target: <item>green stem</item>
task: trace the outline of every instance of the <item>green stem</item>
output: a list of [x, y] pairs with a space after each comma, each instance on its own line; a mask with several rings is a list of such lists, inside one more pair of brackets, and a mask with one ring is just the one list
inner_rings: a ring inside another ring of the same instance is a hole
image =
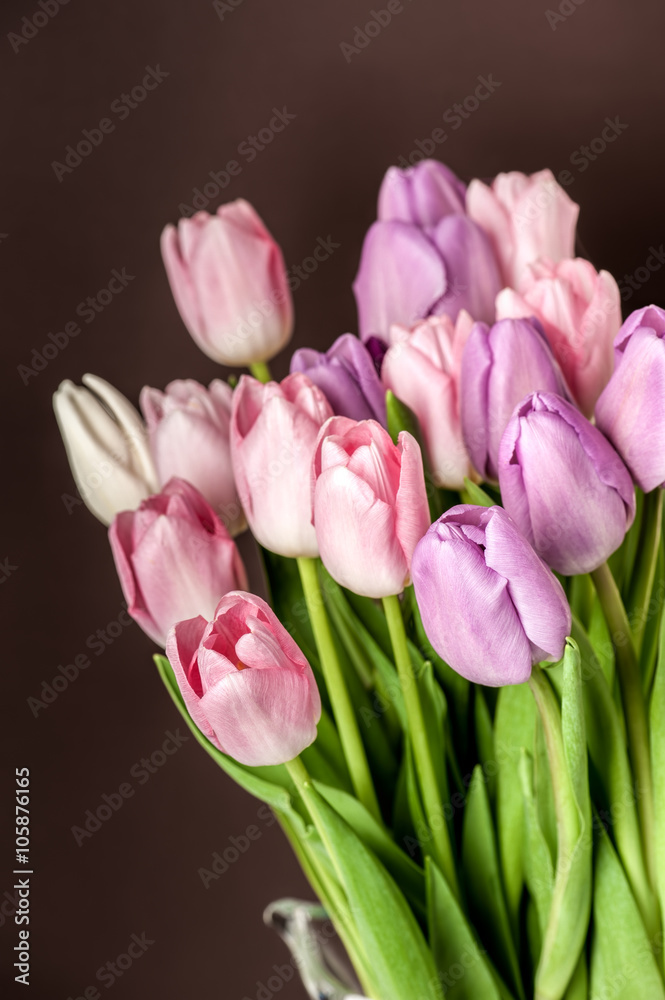
[[383, 825], [381, 814], [355, 711], [347, 689], [332, 634], [319, 583], [316, 561], [311, 558], [299, 557], [297, 561], [308, 611], [334, 716], [354, 789], [358, 798], [378, 822]]
[[252, 376], [262, 383], [269, 383], [272, 379], [270, 368], [266, 362], [259, 361], [248, 364]]
[[646, 707], [643, 695], [637, 657], [627, 616], [617, 586], [606, 562], [591, 574], [607, 623], [615, 650], [617, 671], [625, 716], [629, 751], [636, 785], [638, 809], [647, 870], [651, 885], [655, 885], [654, 830], [654, 803]]
[[637, 656], [640, 655], [645, 628], [649, 617], [649, 608], [657, 564], [661, 532], [663, 509], [663, 490], [658, 488], [645, 496], [643, 509], [641, 530], [638, 550], [642, 556], [639, 560], [634, 584], [631, 589], [630, 600], [631, 611], [630, 620], [633, 624], [633, 634]]
[[383, 604], [406, 708], [408, 731], [423, 800], [425, 815], [432, 838], [432, 854], [457, 898], [461, 899], [454, 858], [438, 782], [429, 744], [427, 739], [423, 712], [408, 646], [399, 600], [397, 596], [383, 597]]

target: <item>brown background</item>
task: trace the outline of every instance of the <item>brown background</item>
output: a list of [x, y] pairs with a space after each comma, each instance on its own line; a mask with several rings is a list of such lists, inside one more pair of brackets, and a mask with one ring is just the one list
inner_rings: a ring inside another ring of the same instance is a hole
[[[33, 796], [32, 992], [13, 985], [11, 963], [17, 928], [0, 910], [0, 955], [10, 995], [64, 999], [82, 995], [100, 966], [124, 951], [131, 934], [144, 932], [156, 943], [112, 986], [114, 1000], [149, 997], [165, 1000], [250, 1000], [287, 954], [260, 922], [263, 904], [307, 889], [277, 829], [256, 818], [259, 805], [225, 779], [190, 739], [152, 778], [92, 837], [78, 848], [70, 830], [128, 777], [133, 764], [154, 751], [178, 721], [151, 664], [152, 644], [133, 624], [35, 719], [26, 700], [85, 648], [88, 636], [118, 618], [122, 600], [103, 529], [82, 506], [68, 513], [61, 498], [74, 490], [51, 411], [50, 398], [60, 379], [98, 372], [136, 401], [141, 386], [188, 376], [207, 382], [220, 372], [189, 340], [172, 303], [157, 248], [160, 229], [237, 151], [239, 144], [285, 106], [296, 117], [209, 205], [242, 195], [252, 201], [282, 244], [288, 264], [300, 264], [322, 236], [340, 245], [295, 294], [298, 344], [326, 345], [356, 322], [350, 285], [383, 170], [441, 126], [444, 111], [474, 92], [478, 77], [491, 75], [501, 85], [436, 151], [464, 178], [490, 176], [502, 169], [572, 169], [571, 195], [581, 203], [580, 244], [596, 266], [631, 275], [664, 239], [662, 47], [665, 11], [660, 3], [591, 0], [562, 7], [572, 12], [552, 28], [543, 2], [405, 0], [403, 12], [348, 63], [339, 49], [370, 16], [371, 0], [244, 0], [220, 19], [210, 2], [178, 0], [72, 0], [16, 54], [5, 36], [38, 10], [37, 0], [4, 0], [1, 21], [4, 149], [0, 209], [4, 373], [2, 558], [17, 567], [3, 583], [2, 826], [10, 832], [14, 766], [31, 767]], [[126, 290], [25, 386], [16, 368], [75, 316], [77, 303], [106, 285], [113, 267], [136, 276]], [[170, 74], [123, 122], [75, 169], [59, 183], [50, 165], [109, 113], [111, 102], [140, 82], [149, 64]], [[206, 890], [196, 872], [254, 822], [263, 834], [242, 858]], [[601, 133], [606, 116], [629, 126], [583, 173], [569, 162], [572, 154]], [[632, 296], [629, 308], [665, 299], [665, 267]], [[10, 840], [0, 852], [0, 895], [13, 884]], [[294, 980], [278, 992], [283, 999], [303, 996]], [[273, 365], [279, 377], [288, 371], [286, 354]]]

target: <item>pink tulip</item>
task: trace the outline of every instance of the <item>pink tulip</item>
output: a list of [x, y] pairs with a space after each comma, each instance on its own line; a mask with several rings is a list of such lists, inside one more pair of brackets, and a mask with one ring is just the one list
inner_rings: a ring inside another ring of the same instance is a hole
[[210, 618], [219, 601], [228, 591], [247, 586], [245, 570], [234, 542], [213, 510], [197, 490], [187, 482], [174, 478], [168, 482], [162, 492], [143, 501], [137, 511], [119, 512], [108, 531], [117, 571], [130, 614], [153, 640], [163, 646], [169, 629], [178, 621], [200, 614]]
[[287, 557], [314, 557], [318, 555], [316, 536], [311, 520], [311, 496], [310, 487], [311, 465], [319, 429], [334, 412], [322, 392], [304, 373], [292, 373], [280, 383], [263, 384], [250, 376], [242, 376], [233, 396], [231, 431], [231, 450], [233, 467], [240, 499], [253, 534], [265, 548]]
[[141, 392], [140, 403], [147, 424], [150, 447], [162, 486], [175, 476], [186, 480], [196, 487], [215, 510], [233, 535], [245, 527], [244, 515], [238, 499], [232, 470], [229, 439], [232, 398], [232, 388], [224, 381], [214, 380], [207, 390], [196, 381], [190, 379], [171, 382], [163, 392], [146, 386]]
[[541, 321], [553, 352], [565, 376], [573, 397], [585, 415], [591, 417], [596, 402], [614, 370], [613, 342], [621, 324], [620, 292], [614, 278], [606, 271], [597, 272], [587, 260], [578, 258], [554, 264], [546, 259], [529, 267], [520, 294], [511, 289], [505, 289], [497, 295], [496, 306], [497, 319], [529, 317], [534, 315]]
[[472, 180], [467, 192], [467, 213], [489, 236], [501, 268], [505, 285], [521, 290], [527, 267], [541, 258], [548, 258], [554, 262], [574, 256], [575, 232], [579, 209], [557, 182], [550, 170], [543, 170], [531, 175], [515, 172], [499, 174], [489, 186], [478, 180]]
[[265, 602], [255, 595], [237, 591], [224, 596], [208, 620], [201, 616], [177, 623], [168, 636], [166, 651], [188, 711], [201, 732], [221, 751], [248, 766], [276, 765], [290, 761], [315, 740], [321, 712], [321, 701], [312, 671], [302, 652]]
[[249, 203], [240, 199], [220, 207], [214, 216], [201, 211], [189, 219], [181, 219], [176, 230], [171, 224], [164, 229], [161, 240], [162, 255], [175, 301], [186, 326], [199, 347], [213, 360], [223, 364], [237, 366], [268, 360], [278, 353], [291, 338], [293, 326], [293, 309], [281, 250]]
[[385, 429], [373, 419], [357, 422], [344, 417], [334, 417], [321, 428], [314, 458], [313, 485], [314, 524], [323, 563], [336, 581], [358, 594], [375, 598], [401, 593], [410, 580], [411, 557], [416, 544], [428, 528], [430, 521], [420, 448], [409, 432], [401, 432], [396, 447]]
[[430, 317], [409, 328], [393, 324], [390, 331], [391, 346], [384, 359], [381, 376], [385, 386], [413, 411], [418, 418], [423, 435], [433, 479], [437, 485], [452, 489], [463, 488], [465, 476], [472, 475], [470, 460], [462, 436], [459, 387], [462, 355], [474, 321], [462, 310], [455, 323], [446, 315]]

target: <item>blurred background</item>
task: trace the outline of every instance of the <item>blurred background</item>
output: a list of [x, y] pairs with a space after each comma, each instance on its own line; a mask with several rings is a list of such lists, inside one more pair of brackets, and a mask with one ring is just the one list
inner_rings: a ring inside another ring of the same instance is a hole
[[[619, 280], [626, 312], [653, 301], [665, 305], [665, 264], [650, 271], [665, 241], [662, 53], [665, 7], [646, 0], [521, 0], [392, 0], [390, 22], [371, 38], [363, 27], [386, 2], [288, 0], [3, 0], [1, 22], [4, 151], [0, 195], [0, 269], [3, 292], [3, 521], [0, 571], [4, 664], [1, 785], [0, 954], [3, 995], [24, 995], [14, 981], [13, 768], [30, 767], [32, 796], [31, 997], [58, 1000], [94, 997], [112, 988], [114, 1000], [263, 1000], [304, 997], [295, 977], [272, 978], [289, 956], [280, 941], [261, 925], [262, 907], [282, 895], [311, 895], [280, 832], [260, 806], [223, 776], [190, 737], [151, 772], [143, 765], [181, 725], [151, 663], [152, 645], [135, 624], [127, 626], [105, 530], [77, 499], [50, 405], [60, 380], [98, 373], [136, 402], [141, 387], [190, 376], [206, 384], [222, 372], [190, 341], [172, 301], [159, 254], [160, 229], [193, 208], [209, 208], [241, 196], [251, 201], [282, 245], [288, 267], [297, 269], [323, 240], [332, 251], [294, 290], [297, 324], [293, 346], [327, 347], [340, 333], [357, 329], [351, 286], [384, 169], [425, 152], [447, 162], [465, 181], [510, 169], [569, 171], [568, 194], [581, 205], [579, 251]], [[126, 782], [134, 792], [90, 836], [75, 834], [85, 820]], [[83, 654], [91, 663], [49, 703], [39, 706], [46, 685]], [[208, 878], [214, 856], [243, 841], [249, 826], [260, 833], [221, 874]], [[129, 969], [114, 965], [134, 936], [144, 941]], [[85, 139], [85, 129], [99, 141], [80, 162], [66, 150]], [[126, 276], [122, 292], [102, 297], [115, 269]], [[277, 110], [287, 122], [281, 132], [265, 133]], [[288, 373], [287, 351], [272, 366], [278, 378]], [[139, 102], [130, 95], [147, 78], [152, 87]], [[82, 330], [75, 338], [57, 337], [74, 320]], [[224, 172], [230, 159], [242, 165], [234, 177]]]

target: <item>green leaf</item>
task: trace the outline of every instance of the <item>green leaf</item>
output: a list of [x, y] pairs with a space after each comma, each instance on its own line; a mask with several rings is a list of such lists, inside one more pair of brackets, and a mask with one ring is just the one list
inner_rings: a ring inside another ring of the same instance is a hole
[[527, 684], [505, 686], [499, 690], [494, 726], [495, 752], [498, 769], [497, 780], [497, 830], [500, 861], [508, 908], [514, 933], [518, 926], [520, 904], [524, 882], [525, 846], [525, 827], [524, 800], [519, 774], [519, 768], [522, 749], [532, 752], [536, 722], [536, 709], [533, 697]]
[[496, 505], [496, 501], [484, 490], [477, 484], [472, 481], [466, 476], [464, 479], [464, 492], [468, 498], [465, 502], [478, 506], [491, 507]]
[[659, 921], [657, 903], [649, 882], [644, 858], [636, 797], [623, 726], [603, 669], [581, 624], [573, 617], [572, 634], [580, 649], [583, 682], [582, 687], [587, 742], [589, 754], [602, 795], [601, 819], [611, 825], [617, 848], [646, 925], [652, 934], [657, 932]]
[[479, 945], [445, 878], [432, 860], [427, 858], [425, 864], [427, 895], [429, 935], [434, 959], [446, 997], [452, 1000], [497, 1000], [510, 995], [500, 987], [489, 966], [484, 949]]
[[368, 967], [371, 971], [371, 987], [376, 997], [394, 1000], [441, 1000], [442, 991], [439, 985], [433, 958], [415, 918], [402, 893], [384, 867], [347, 824], [326, 801], [313, 785], [306, 783], [301, 791], [332, 860], [340, 883], [348, 900], [349, 920], [362, 944]]
[[[557, 761], [551, 780], [560, 784], [557, 802], [558, 837], [557, 858], [551, 906], [536, 975], [536, 995], [543, 1000], [561, 1000], [573, 976], [587, 937], [591, 898], [592, 869], [591, 864], [592, 840], [587, 748], [583, 706], [580, 653], [576, 643], [568, 638], [563, 663], [563, 684], [561, 714], [561, 729], [564, 759]], [[564, 812], [560, 812], [561, 803], [565, 803]]]
[[467, 797], [462, 834], [462, 868], [471, 917], [500, 971], [520, 996], [524, 996], [517, 954], [512, 935], [499, 867], [492, 816], [483, 769], [478, 765], [474, 770]]
[[429, 661], [424, 661], [416, 677], [416, 682], [423, 714], [426, 734], [431, 751], [441, 799], [445, 803], [450, 799], [446, 767], [446, 740], [445, 736], [448, 726], [448, 710], [444, 693], [434, 677], [432, 665]]
[[534, 916], [537, 920], [538, 929], [536, 946], [536, 934], [531, 933], [531, 950], [535, 966], [539, 958], [551, 906], [554, 881], [554, 868], [550, 847], [540, 824], [534, 789], [534, 769], [532, 755], [522, 747], [519, 764], [519, 776], [524, 805], [524, 821], [523, 868], [525, 881], [534, 906], [531, 912], [532, 929]]
[[413, 436], [421, 448], [426, 487], [431, 520], [436, 520], [447, 506], [449, 497], [445, 497], [434, 483], [428, 461], [428, 457], [421, 428], [417, 417], [411, 409], [388, 390], [386, 394], [386, 409], [388, 430], [395, 445], [401, 431], [406, 431]]
[[475, 697], [474, 702], [474, 710], [477, 748], [483, 772], [485, 776], [489, 798], [494, 803], [496, 792], [496, 760], [494, 744], [494, 732], [492, 720], [483, 691], [480, 686], [476, 686], [474, 690]]
[[657, 671], [655, 675], [650, 707], [650, 729], [655, 820], [654, 845], [657, 886], [662, 912], [665, 916], [665, 615], [661, 623]]
[[588, 973], [587, 960], [584, 951], [580, 956], [577, 967], [564, 996], [564, 1000], [588, 1000]]
[[315, 786], [324, 798], [347, 823], [368, 848], [374, 853], [397, 883], [418, 914], [425, 917], [425, 883], [423, 870], [397, 846], [387, 833], [385, 829], [379, 825], [366, 808], [352, 795], [347, 794], [337, 789], [315, 781]]
[[614, 1000], [648, 1000], [665, 1000], [665, 990], [653, 952], [662, 946], [662, 937], [650, 942], [622, 867], [603, 827], [597, 846], [594, 877], [593, 926], [591, 946], [591, 997], [610, 997]]

